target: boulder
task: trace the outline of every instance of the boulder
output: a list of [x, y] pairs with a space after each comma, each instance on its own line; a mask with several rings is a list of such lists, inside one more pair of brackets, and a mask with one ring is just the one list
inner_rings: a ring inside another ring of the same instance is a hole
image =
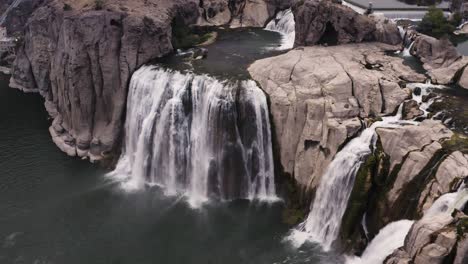
[[411, 100], [404, 102], [403, 106], [402, 117], [403, 119], [408, 120], [412, 120], [417, 117], [424, 115], [424, 111], [423, 111], [419, 108], [419, 104], [414, 100]]
[[458, 213], [454, 218], [448, 214], [440, 214], [428, 217], [424, 217], [413, 225], [405, 240], [404, 246], [393, 253], [383, 262], [386, 264], [400, 264], [404, 263], [427, 264], [462, 263], [467, 259], [466, 251], [462, 251], [466, 246], [467, 235], [466, 230], [460, 234], [460, 226], [464, 225], [468, 219], [468, 217], [462, 213]]
[[[54, 142], [69, 155], [89, 156], [93, 159], [101, 159], [104, 153], [120, 151], [120, 139], [126, 102], [128, 82], [134, 70], [150, 60], [164, 55], [172, 51], [171, 38], [171, 23], [174, 17], [187, 24], [194, 23], [198, 16], [198, 2], [189, 0], [168, 1], [164, 0], [108, 1], [102, 10], [96, 10], [92, 2], [82, 1], [52, 0], [35, 10], [25, 27], [24, 42], [18, 51], [11, 79], [11, 86], [22, 90], [39, 92], [45, 99], [46, 108], [54, 120], [55, 128], [59, 127], [60, 134], [57, 129], [50, 129]], [[99, 144], [82, 150], [70, 142], [80, 142], [80, 147], [85, 148], [95, 138]], [[70, 5], [70, 10], [64, 10], [64, 4]]]
[[460, 184], [468, 175], [468, 155], [459, 151], [455, 151], [442, 161], [442, 162], [438, 168], [434, 178], [429, 181], [422, 192], [418, 204], [418, 211], [423, 212], [430, 208], [436, 199], [446, 193], [456, 191]]
[[377, 21], [371, 18], [357, 13], [349, 7], [326, 0], [324, 1], [296, 1], [292, 7], [296, 23], [296, 35], [295, 46], [308, 46], [318, 44], [326, 44], [331, 45], [362, 42], [365, 41], [379, 41], [385, 43], [394, 45], [401, 44], [401, 36], [396, 25], [387, 21]]

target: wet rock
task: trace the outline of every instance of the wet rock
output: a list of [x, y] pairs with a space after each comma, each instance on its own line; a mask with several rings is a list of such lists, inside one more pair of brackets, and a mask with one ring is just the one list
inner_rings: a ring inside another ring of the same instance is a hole
[[455, 151], [445, 158], [438, 168], [434, 178], [427, 183], [419, 199], [418, 205], [419, 211], [423, 212], [430, 208], [434, 201], [444, 194], [455, 191], [457, 190], [464, 178], [468, 176], [468, 156], [459, 151]]
[[459, 226], [468, 220], [467, 216], [462, 213], [459, 213], [453, 218], [448, 214], [441, 214], [424, 218], [416, 222], [412, 227], [405, 240], [404, 246], [393, 253], [383, 262], [386, 264], [399, 264], [403, 263], [426, 264], [459, 263], [464, 263], [459, 261], [466, 260], [466, 252], [461, 252], [456, 249], [465, 247], [467, 234], [462, 232], [462, 234], [459, 233]]
[[410, 100], [403, 103], [403, 109], [402, 116], [403, 114], [403, 119], [407, 120], [411, 120], [417, 117], [424, 115], [424, 111], [423, 111], [419, 108], [419, 104], [414, 100]]
[[416, 87], [413, 91], [414, 95], [419, 96], [421, 95], [421, 91], [422, 91], [420, 87]]
[[433, 99], [437, 97], [437, 94], [431, 92], [431, 93], [422, 96], [422, 102], [427, 103], [425, 102], [429, 102], [432, 98]]
[[[362, 129], [361, 118], [391, 114], [410, 95], [410, 91], [399, 86], [400, 77], [403, 73], [412, 74], [412, 70], [404, 66], [401, 59], [385, 55], [386, 45], [371, 43], [326, 47], [317, 46], [296, 49], [282, 55], [257, 61], [249, 67], [249, 72], [270, 98], [276, 141], [279, 145], [281, 162], [285, 172], [295, 176], [300, 185], [312, 189], [320, 182], [320, 178], [340, 147]], [[366, 60], [381, 65], [382, 71], [367, 69], [365, 65]]]

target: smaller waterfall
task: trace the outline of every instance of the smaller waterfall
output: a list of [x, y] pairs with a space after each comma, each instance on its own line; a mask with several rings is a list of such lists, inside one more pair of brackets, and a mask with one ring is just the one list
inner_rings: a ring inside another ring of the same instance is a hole
[[[438, 96], [434, 96], [436, 97], [430, 99], [425, 102], [423, 101], [423, 97], [429, 95], [432, 91], [434, 89], [445, 89], [449, 87], [442, 85], [440, 85], [432, 84], [430, 79], [429, 79], [424, 83], [411, 83], [407, 84], [407, 88], [411, 89], [413, 92], [412, 99], [416, 101], [419, 105], [419, 107], [424, 113], [423, 117], [427, 117], [429, 112], [428, 110], [431, 105], [440, 97]], [[419, 87], [421, 91], [419, 95], [414, 94], [414, 90]]]
[[347, 257], [346, 264], [376, 264], [383, 263], [386, 257], [390, 255], [395, 250], [403, 246], [405, 238], [414, 222], [409, 220], [403, 220], [395, 222], [389, 224], [379, 231], [377, 235], [371, 242], [367, 247], [361, 257]]
[[291, 241], [293, 245], [298, 247], [308, 240], [319, 242], [326, 251], [330, 250], [332, 244], [338, 237], [341, 221], [346, 209], [349, 197], [353, 188], [356, 174], [367, 156], [372, 153], [371, 147], [375, 145], [376, 137], [376, 128], [381, 127], [394, 127], [400, 124], [402, 109], [401, 105], [396, 116], [384, 117], [382, 121], [376, 122], [370, 127], [364, 130], [359, 137], [353, 139], [336, 155], [334, 159], [328, 167], [326, 172], [323, 176], [319, 186], [308, 217], [305, 222], [299, 225], [298, 229], [292, 231], [291, 235], [286, 239]]
[[438, 198], [434, 203], [424, 214], [424, 218], [428, 218], [439, 215], [451, 215], [454, 209], [463, 210], [468, 201], [468, 188], [463, 184], [461, 185], [457, 192], [445, 194]]
[[294, 47], [295, 37], [295, 23], [294, 16], [291, 9], [286, 9], [288, 10], [280, 11], [276, 16], [276, 18], [269, 22], [265, 28], [267, 30], [278, 32], [282, 34], [282, 45], [277, 49], [281, 50], [290, 49]]
[[190, 205], [196, 207], [212, 198], [226, 200], [241, 198], [266, 200], [275, 199], [274, 169], [272, 151], [269, 116], [266, 98], [260, 88], [252, 80], [233, 83], [222, 82], [205, 75], [186, 74], [153, 66], [144, 66], [133, 74], [130, 85], [127, 104], [127, 115], [125, 125], [125, 144], [122, 155], [115, 170], [110, 175], [124, 181], [124, 187], [131, 190], [142, 188], [146, 185], [163, 187], [167, 195], [183, 194], [188, 196]]
[[[403, 246], [404, 245], [404, 241], [414, 222], [409, 220], [402, 220], [388, 224], [385, 228], [383, 228], [367, 247], [361, 257], [347, 257], [346, 264], [380, 264], [395, 250]], [[432, 217], [450, 217], [454, 209], [462, 210], [468, 201], [468, 190], [463, 184], [457, 192], [445, 194], [438, 198], [434, 203], [425, 213], [421, 221], [431, 221]]]
[[405, 57], [412, 57], [413, 55], [411, 54], [411, 50], [414, 44], [414, 41], [413, 41], [407, 46], [405, 46], [402, 52], [402, 56]]

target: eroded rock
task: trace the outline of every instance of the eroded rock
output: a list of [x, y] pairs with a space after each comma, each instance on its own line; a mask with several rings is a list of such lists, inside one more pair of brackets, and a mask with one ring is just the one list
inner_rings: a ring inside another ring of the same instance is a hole
[[[372, 43], [325, 47], [320, 46], [299, 48], [282, 55], [257, 61], [249, 69], [250, 74], [259, 83], [270, 99], [276, 138], [280, 151], [281, 164], [285, 172], [295, 176], [300, 185], [312, 189], [316, 187], [320, 178], [338, 150], [343, 145], [361, 129], [361, 118], [392, 114], [401, 103], [410, 96], [410, 90], [399, 87], [398, 83], [403, 75], [412, 74], [419, 76], [403, 64], [401, 59], [384, 55], [387, 45]], [[378, 70], [366, 65], [378, 65]]]

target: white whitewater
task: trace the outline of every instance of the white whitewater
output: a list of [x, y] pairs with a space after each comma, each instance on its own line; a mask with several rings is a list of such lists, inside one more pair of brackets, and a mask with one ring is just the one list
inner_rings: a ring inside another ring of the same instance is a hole
[[[385, 228], [383, 228], [367, 247], [361, 257], [347, 257], [346, 264], [380, 264], [395, 250], [403, 246], [406, 236], [409, 232], [414, 221], [406, 220], [402, 220], [388, 224]], [[433, 204], [425, 213], [421, 221], [431, 221], [435, 217], [447, 217], [451, 218], [451, 214], [454, 209], [462, 210], [468, 201], [468, 189], [463, 185], [461, 185], [457, 192], [445, 194], [438, 198]]]
[[267, 30], [278, 32], [282, 34], [282, 45], [277, 49], [281, 50], [290, 49], [294, 47], [295, 35], [295, 23], [294, 16], [291, 9], [287, 9], [279, 12], [276, 16], [276, 18], [269, 22], [265, 28]]
[[205, 75], [186, 74], [153, 66], [145, 66], [134, 73], [131, 80], [128, 97], [125, 130], [125, 144], [122, 155], [115, 170], [110, 175], [124, 181], [124, 187], [131, 190], [139, 189], [145, 186], [161, 186], [168, 195], [186, 195], [191, 205], [195, 207], [199, 206], [211, 198], [226, 200], [241, 198], [266, 200], [275, 199], [274, 168], [271, 143], [270, 125], [266, 97], [253, 81], [245, 81], [233, 83], [222, 82]]
[[400, 220], [402, 221], [393, 222], [382, 228], [379, 232], [367, 247], [363, 253], [361, 257], [346, 257], [346, 264], [378, 264], [383, 263], [386, 257], [390, 255], [395, 250], [403, 246], [405, 238], [414, 222], [409, 220]]
[[[439, 96], [435, 96], [425, 102], [423, 101], [423, 97], [429, 95], [435, 89], [439, 89], [439, 90], [448, 88], [447, 86], [441, 85], [432, 84], [429, 78], [425, 83], [411, 83], [407, 84], [407, 88], [411, 89], [413, 91], [412, 98], [414, 100], [419, 104], [419, 107], [424, 113], [423, 117], [427, 117], [429, 112], [428, 110], [431, 105], [438, 99], [441, 97]], [[417, 95], [413, 92], [416, 88], [420, 88], [421, 91], [419, 95]]]
[[370, 127], [364, 130], [359, 137], [352, 139], [335, 157], [327, 169], [316, 192], [316, 196], [311, 206], [311, 210], [306, 221], [299, 225], [297, 229], [292, 231], [291, 235], [287, 238], [294, 246], [298, 247], [307, 241], [319, 242], [325, 251], [330, 251], [333, 242], [338, 238], [341, 221], [346, 209], [349, 197], [353, 188], [355, 177], [361, 165], [369, 154], [370, 155], [376, 141], [376, 128], [381, 127], [393, 127], [398, 126], [402, 123], [401, 116], [402, 107], [401, 105], [396, 116], [384, 117], [382, 121], [376, 122]]
[[407, 46], [405, 47], [404, 48], [402, 52], [402, 56], [405, 57], [412, 57], [411, 50], [414, 44], [414, 41], [412, 42]]
[[461, 185], [457, 192], [444, 194], [436, 200], [433, 204], [424, 214], [424, 218], [429, 218], [440, 215], [451, 215], [455, 209], [462, 210], [468, 201], [468, 188], [463, 184]]

